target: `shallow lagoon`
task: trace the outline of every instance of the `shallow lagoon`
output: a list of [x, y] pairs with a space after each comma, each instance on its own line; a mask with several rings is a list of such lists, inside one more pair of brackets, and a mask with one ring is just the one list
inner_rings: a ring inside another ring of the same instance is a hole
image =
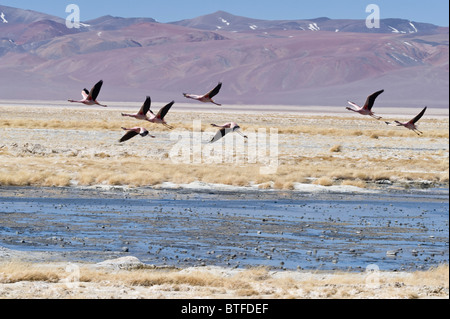
[[448, 190], [430, 190], [351, 193], [338, 191], [325, 193], [307, 192], [235, 191], [170, 189], [78, 188], [23, 188], [12, 187], [0, 189], [0, 245], [14, 250], [50, 252], [53, 260], [88, 262], [98, 262], [106, 259], [131, 255], [148, 264], [182, 267], [208, 265], [231, 267], [266, 266], [283, 269], [340, 270], [360, 271], [374, 266], [381, 270], [411, 270], [426, 269], [449, 261]]

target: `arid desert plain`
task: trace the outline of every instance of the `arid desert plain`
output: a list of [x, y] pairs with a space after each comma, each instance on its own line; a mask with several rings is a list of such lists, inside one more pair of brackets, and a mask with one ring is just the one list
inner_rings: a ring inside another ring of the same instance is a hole
[[[109, 103], [107, 108], [70, 105], [66, 102], [26, 101], [6, 101], [0, 107], [0, 298], [448, 298], [448, 226], [449, 130], [448, 109], [430, 108], [418, 124], [423, 135], [384, 122], [411, 120], [422, 108], [379, 108], [374, 111], [384, 119], [378, 120], [347, 111], [344, 105], [332, 107], [256, 106], [233, 105], [220, 107], [191, 103], [175, 103], [165, 119], [174, 129], [121, 116], [121, 112], [136, 112], [143, 103]], [[232, 121], [238, 123], [248, 140], [237, 134], [229, 134], [216, 145], [207, 144], [217, 131], [210, 124], [221, 124]], [[124, 132], [121, 127], [145, 126], [155, 138], [137, 136], [124, 143], [118, 143]], [[165, 103], [153, 102], [152, 110], [157, 112]], [[73, 266], [79, 275], [74, 279]]]

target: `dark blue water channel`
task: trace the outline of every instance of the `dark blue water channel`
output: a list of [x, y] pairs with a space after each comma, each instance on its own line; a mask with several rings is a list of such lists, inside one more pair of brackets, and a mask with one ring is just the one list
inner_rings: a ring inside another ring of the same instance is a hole
[[182, 267], [205, 265], [232, 267], [265, 266], [287, 269], [364, 270], [368, 265], [375, 264], [382, 270], [409, 270], [426, 269], [449, 261], [449, 210], [448, 199], [419, 196], [390, 196], [377, 194], [370, 196], [354, 196], [346, 194], [337, 196], [292, 195], [280, 197], [255, 195], [231, 195], [204, 193], [179, 193], [172, 191], [136, 195], [125, 191], [103, 193], [99, 191], [78, 193], [69, 191], [57, 195], [53, 192], [29, 192], [22, 189], [0, 193], [0, 246], [21, 251], [49, 251], [67, 261], [99, 262], [106, 259], [131, 255], [148, 264]]

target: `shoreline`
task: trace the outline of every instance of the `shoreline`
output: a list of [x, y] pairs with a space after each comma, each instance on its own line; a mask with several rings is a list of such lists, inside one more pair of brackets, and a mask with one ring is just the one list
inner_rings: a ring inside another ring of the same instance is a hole
[[383, 197], [392, 199], [408, 197], [419, 200], [429, 199], [434, 200], [448, 200], [449, 188], [447, 183], [432, 186], [428, 183], [412, 182], [411, 184], [422, 186], [418, 187], [401, 184], [392, 184], [387, 186], [382, 183], [375, 184], [371, 187], [362, 188], [350, 185], [325, 186], [309, 183], [296, 183], [294, 189], [260, 189], [259, 185], [249, 186], [236, 186], [225, 184], [206, 183], [197, 181], [187, 184], [178, 184], [167, 182], [158, 185], [146, 186], [112, 185], [108, 184], [86, 185], [56, 186], [45, 186], [37, 185], [27, 186], [3, 185], [0, 191], [0, 197], [15, 196], [19, 193], [44, 193], [48, 196], [58, 197], [62, 195], [71, 193], [80, 195], [84, 192], [95, 192], [120, 196], [124, 193], [129, 193], [135, 196], [148, 196], [152, 198], [160, 194], [190, 195], [194, 194], [226, 196], [230, 199], [239, 199], [244, 196], [249, 199], [274, 199], [315, 198], [319, 200], [325, 198], [332, 198], [336, 200], [348, 195], [356, 196], [360, 198], [371, 197]]
[[[176, 102], [175, 106], [170, 113], [184, 113], [188, 112], [197, 113], [216, 113], [249, 114], [253, 115], [260, 114], [271, 114], [278, 113], [288, 115], [325, 116], [336, 116], [348, 118], [354, 118], [355, 114], [346, 110], [346, 102], [340, 106], [300, 105], [262, 105], [256, 104], [252, 105], [244, 104], [232, 104], [224, 106], [219, 109], [211, 108], [207, 105], [200, 103]], [[24, 100], [1, 100], [0, 107], [10, 107], [13, 105], [16, 107], [27, 107], [31, 105], [41, 108], [47, 108], [51, 109], [58, 108], [79, 110], [98, 111], [95, 107], [80, 105], [74, 106], [66, 101]], [[420, 106], [416, 107], [380, 107], [377, 113], [382, 113], [389, 117], [406, 117], [415, 115]], [[122, 101], [120, 102], [104, 102], [109, 106], [103, 110], [115, 111], [126, 110], [135, 110], [143, 103], [139, 101], [130, 102]], [[429, 107], [427, 111], [427, 116], [432, 118], [441, 119], [448, 118], [450, 109], [449, 107]], [[164, 106], [165, 102], [152, 101], [152, 105]]]

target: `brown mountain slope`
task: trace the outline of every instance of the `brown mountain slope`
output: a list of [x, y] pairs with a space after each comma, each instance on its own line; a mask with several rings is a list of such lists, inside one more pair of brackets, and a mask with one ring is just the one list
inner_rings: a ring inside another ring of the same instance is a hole
[[312, 32], [300, 30], [270, 30], [262, 32], [238, 32], [201, 30], [182, 26], [137, 20], [116, 30], [100, 29], [84, 29], [79, 32], [66, 32], [58, 22], [46, 20], [30, 23], [16, 39], [0, 38], [0, 99], [67, 99], [100, 79], [106, 81], [102, 91], [102, 100], [137, 101], [150, 94], [155, 101], [175, 100], [186, 102], [180, 93], [187, 92], [200, 93], [211, 88], [221, 80], [225, 85], [217, 98], [224, 104], [248, 103], [255, 104], [342, 105], [349, 99], [362, 101], [369, 94], [378, 89], [385, 89], [384, 100], [391, 105], [418, 107], [426, 104], [432, 107], [448, 107], [448, 33], [419, 34], [336, 32]]

